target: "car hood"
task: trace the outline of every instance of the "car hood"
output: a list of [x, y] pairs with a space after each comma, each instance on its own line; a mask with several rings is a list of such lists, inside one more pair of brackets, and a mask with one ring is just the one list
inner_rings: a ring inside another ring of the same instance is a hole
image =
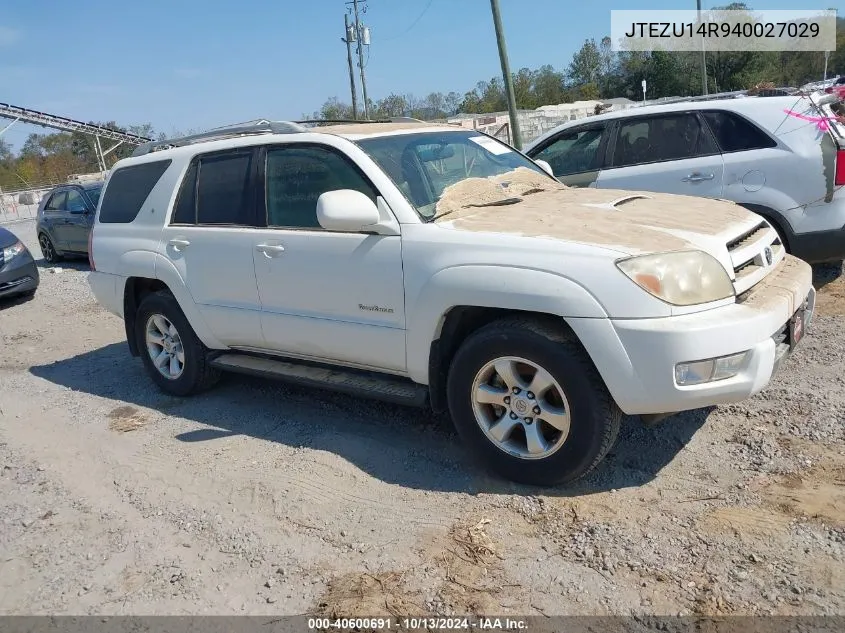
[[11, 246], [17, 242], [18, 238], [12, 233], [6, 229], [0, 226], [0, 249], [7, 248], [5, 247]]
[[630, 255], [695, 248], [703, 250], [724, 261], [727, 254], [727, 243], [760, 225], [763, 219], [731, 201], [648, 192], [572, 188], [539, 180], [535, 175], [530, 183], [512, 181], [509, 187], [503, 187], [494, 179], [468, 179], [445, 191], [439, 203], [435, 223], [455, 230], [504, 234], [551, 239], [599, 246]]

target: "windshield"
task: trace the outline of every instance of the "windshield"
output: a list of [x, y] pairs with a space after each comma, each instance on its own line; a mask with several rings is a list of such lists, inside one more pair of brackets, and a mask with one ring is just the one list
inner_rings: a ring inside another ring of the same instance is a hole
[[437, 207], [446, 189], [470, 179], [488, 179], [512, 174], [517, 170], [529, 170], [538, 175], [539, 181], [553, 185], [555, 181], [537, 165], [505, 144], [476, 132], [458, 130], [394, 135], [361, 139], [356, 142], [388, 175], [415, 207], [420, 216], [428, 222], [441, 215]]
[[102, 190], [102, 185], [98, 185], [93, 187], [84, 189], [96, 209]]

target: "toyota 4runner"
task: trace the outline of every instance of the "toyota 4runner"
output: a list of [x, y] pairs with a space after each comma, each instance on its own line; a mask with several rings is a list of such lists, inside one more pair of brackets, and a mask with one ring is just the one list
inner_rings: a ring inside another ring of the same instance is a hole
[[297, 123], [261, 121], [139, 147], [132, 157], [117, 162], [107, 179], [90, 239], [91, 286], [100, 304], [123, 319], [131, 355], [141, 357], [150, 377], [166, 392], [184, 397], [212, 386], [222, 371], [234, 371], [448, 411], [464, 443], [496, 472], [515, 481], [544, 485], [573, 481], [597, 466], [615, 441], [623, 412], [652, 420], [675, 412], [742, 400], [764, 389], [785, 355], [798, 343], [812, 318], [815, 294], [809, 265], [787, 254], [774, 229], [763, 218], [731, 202], [657, 193], [569, 188], [551, 177], [548, 165], [534, 162], [497, 139], [470, 131], [408, 120], [307, 126]]

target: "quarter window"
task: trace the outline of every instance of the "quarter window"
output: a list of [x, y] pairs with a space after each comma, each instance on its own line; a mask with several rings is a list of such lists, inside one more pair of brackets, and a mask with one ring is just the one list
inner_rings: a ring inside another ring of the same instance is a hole
[[111, 174], [100, 205], [99, 223], [129, 223], [135, 220], [150, 193], [170, 165], [172, 161], [170, 159], [144, 163], [121, 168]]
[[704, 118], [712, 131], [722, 152], [726, 153], [776, 147], [776, 142], [764, 132], [748, 121], [738, 115], [722, 111], [710, 111], [702, 113]]
[[375, 202], [377, 195], [373, 187], [359, 170], [347, 159], [337, 152], [327, 148], [310, 146], [291, 147], [270, 149], [267, 153], [266, 174], [267, 225], [273, 227], [308, 229], [320, 229], [316, 211], [318, 198], [325, 192], [343, 189], [351, 189], [365, 194]]
[[619, 167], [665, 161], [681, 160], [701, 156], [719, 154], [718, 149], [708, 132], [700, 123], [698, 118], [692, 113], [681, 113], [654, 117], [631, 119], [620, 124], [613, 154], [613, 167]]

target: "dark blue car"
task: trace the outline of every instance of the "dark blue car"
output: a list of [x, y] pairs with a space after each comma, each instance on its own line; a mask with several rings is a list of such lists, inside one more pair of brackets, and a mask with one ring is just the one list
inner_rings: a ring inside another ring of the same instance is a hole
[[92, 228], [94, 215], [104, 182], [97, 181], [83, 184], [69, 184], [56, 187], [43, 197], [37, 212], [36, 228], [40, 247], [44, 258], [49, 263], [55, 263], [67, 255], [87, 256], [88, 246], [88, 236]]
[[24, 244], [12, 233], [0, 226], [0, 300], [14, 296], [34, 294], [39, 284], [39, 275], [37, 266], [31, 254]]

